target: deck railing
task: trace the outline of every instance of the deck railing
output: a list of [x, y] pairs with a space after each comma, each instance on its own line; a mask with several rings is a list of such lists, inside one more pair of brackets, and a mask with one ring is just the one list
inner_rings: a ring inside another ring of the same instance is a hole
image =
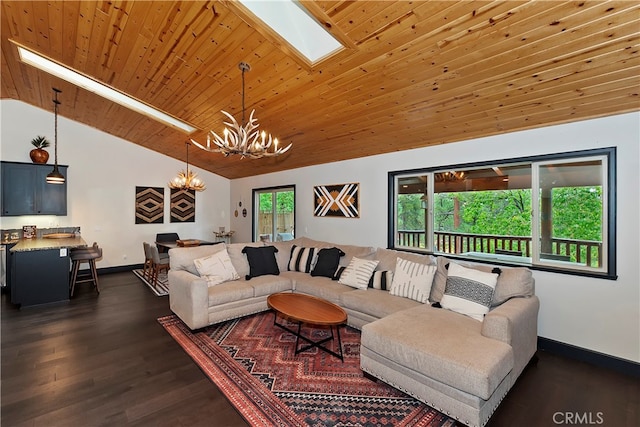
[[[449, 232], [434, 232], [434, 248], [439, 252], [454, 254], [460, 254], [466, 252], [500, 253], [527, 257], [531, 257], [531, 237], [519, 236], [484, 235]], [[564, 260], [598, 268], [602, 266], [602, 242], [570, 239], [551, 238], [550, 252], [544, 254], [541, 258], [550, 258]], [[426, 248], [426, 237], [425, 232], [420, 230], [416, 231], [402, 230], [398, 232], [398, 245], [403, 247]]]

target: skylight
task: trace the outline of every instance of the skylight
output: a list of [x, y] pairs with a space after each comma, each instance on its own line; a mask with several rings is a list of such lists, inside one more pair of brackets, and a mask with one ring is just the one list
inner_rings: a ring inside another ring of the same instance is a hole
[[176, 128], [188, 133], [194, 132], [196, 128], [125, 94], [87, 77], [73, 70], [48, 59], [18, 45], [19, 54], [22, 61], [62, 79], [132, 110]]
[[292, 46], [313, 63], [342, 48], [342, 44], [335, 39], [332, 35], [295, 0], [239, 0], [242, 4]]

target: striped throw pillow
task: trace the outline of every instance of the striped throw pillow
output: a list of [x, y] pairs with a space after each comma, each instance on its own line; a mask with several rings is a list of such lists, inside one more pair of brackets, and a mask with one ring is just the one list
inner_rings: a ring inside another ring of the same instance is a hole
[[391, 286], [393, 275], [393, 271], [374, 271], [374, 272], [370, 279], [368, 284], [368, 288], [383, 290], [387, 291]]
[[499, 275], [499, 273], [494, 273], [484, 272], [462, 266], [452, 262], [449, 264], [447, 281], [445, 291], [440, 303], [443, 308], [457, 312], [468, 316], [483, 322], [484, 317], [489, 311]]
[[379, 261], [375, 260], [366, 260], [354, 257], [353, 257], [349, 264], [339, 277], [339, 283], [360, 289], [366, 289], [369, 281]]
[[301, 272], [308, 273], [312, 270], [315, 264], [317, 253], [317, 248], [309, 247], [311, 248], [302, 247], [293, 245], [291, 249], [291, 254], [288, 265], [288, 270]]
[[401, 258], [397, 258], [395, 270], [390, 290], [390, 294], [415, 300], [422, 303], [427, 303], [429, 298], [432, 285], [437, 266], [409, 261]]

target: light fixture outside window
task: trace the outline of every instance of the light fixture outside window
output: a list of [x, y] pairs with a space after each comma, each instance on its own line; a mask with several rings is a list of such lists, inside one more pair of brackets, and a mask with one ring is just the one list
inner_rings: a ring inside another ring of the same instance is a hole
[[61, 65], [21, 46], [17, 46], [21, 61], [40, 69], [84, 89], [132, 110], [170, 126], [188, 133], [194, 132], [196, 128], [127, 95], [81, 74], [67, 67]]

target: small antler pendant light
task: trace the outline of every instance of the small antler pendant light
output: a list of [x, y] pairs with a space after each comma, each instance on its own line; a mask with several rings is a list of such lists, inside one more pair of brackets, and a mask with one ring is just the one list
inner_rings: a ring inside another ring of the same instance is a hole
[[60, 89], [52, 88], [54, 92], [55, 96], [53, 101], [54, 105], [54, 154], [55, 162], [53, 171], [46, 176], [46, 182], [52, 184], [65, 184], [65, 178], [60, 172], [58, 168], [57, 144], [58, 138], [58, 106], [61, 104], [58, 100], [58, 93], [62, 93]]
[[196, 174], [189, 170], [189, 147], [190, 143], [186, 141], [186, 171], [181, 171], [173, 180], [169, 182], [168, 186], [173, 189], [203, 191], [207, 188], [203, 181], [198, 178]]

